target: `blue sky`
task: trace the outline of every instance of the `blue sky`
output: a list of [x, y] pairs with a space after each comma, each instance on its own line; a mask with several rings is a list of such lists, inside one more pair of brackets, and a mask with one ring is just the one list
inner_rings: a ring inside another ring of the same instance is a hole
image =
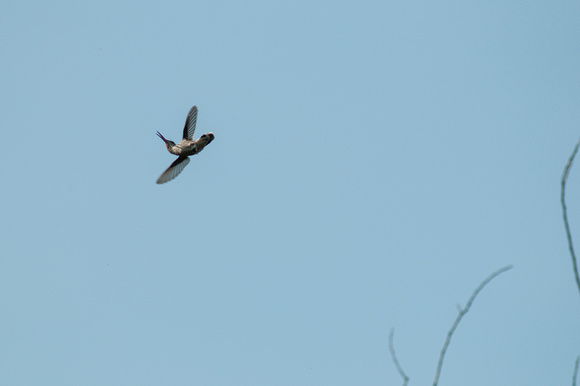
[[[559, 203], [560, 176], [580, 133], [580, 44], [579, 3], [570, 1], [404, 2], [367, 1], [135, 2], [12, 1], [0, 4], [0, 125], [3, 137], [0, 143], [0, 331], [0, 383], [4, 385], [56, 384], [61, 385], [394, 385], [402, 383], [390, 359], [387, 342], [392, 326], [400, 362], [415, 385], [432, 383], [440, 349], [461, 305], [484, 278], [502, 266], [515, 265], [484, 288], [453, 337], [440, 380], [440, 385], [569, 385], [580, 346], [580, 298], [573, 279]], [[159, 187], [154, 181], [173, 160], [155, 133], [158, 129], [166, 138], [178, 141], [190, 106], [199, 106], [197, 136], [212, 130], [217, 138], [173, 181]], [[568, 186], [569, 224], [580, 246], [580, 165], [574, 165]]]

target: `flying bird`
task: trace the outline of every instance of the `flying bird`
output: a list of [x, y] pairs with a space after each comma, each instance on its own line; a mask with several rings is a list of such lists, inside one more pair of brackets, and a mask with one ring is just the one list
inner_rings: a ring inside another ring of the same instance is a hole
[[179, 156], [161, 175], [156, 182], [159, 184], [163, 184], [177, 177], [190, 161], [189, 156], [197, 154], [203, 150], [214, 138], [214, 134], [210, 132], [203, 135], [196, 140], [192, 139], [195, 131], [198, 111], [195, 105], [190, 110], [187, 117], [183, 131], [183, 138], [181, 142], [176, 144], [172, 141], [166, 139], [157, 131], [157, 135], [164, 141], [167, 149], [170, 153]]

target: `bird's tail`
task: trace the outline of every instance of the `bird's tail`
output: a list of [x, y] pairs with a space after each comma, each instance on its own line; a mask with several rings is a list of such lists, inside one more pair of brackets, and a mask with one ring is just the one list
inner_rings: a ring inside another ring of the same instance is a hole
[[167, 141], [159, 131], [157, 131], [156, 133], [164, 142], [168, 142]]

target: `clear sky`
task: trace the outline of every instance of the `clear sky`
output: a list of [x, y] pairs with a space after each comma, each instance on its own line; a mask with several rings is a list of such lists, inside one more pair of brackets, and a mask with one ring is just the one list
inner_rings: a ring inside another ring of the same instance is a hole
[[[515, 267], [494, 280], [483, 290], [453, 336], [439, 384], [444, 385], [570, 385], [575, 357], [580, 354], [580, 298], [573, 278], [559, 202], [561, 173], [580, 134], [580, 4], [576, 1], [247, 1], [3, 1], [0, 8], [0, 385], [398, 385], [402, 383], [389, 357], [388, 334], [393, 327], [399, 360], [415, 385], [431, 384], [446, 333], [475, 287], [492, 272], [511, 263]], [[196, 137], [212, 130], [216, 139], [188, 165], [178, 178], [160, 187], [155, 181], [174, 159], [154, 132], [179, 141], [186, 115], [193, 104], [199, 107]], [[568, 201], [572, 231], [580, 247], [580, 158], [570, 174]]]

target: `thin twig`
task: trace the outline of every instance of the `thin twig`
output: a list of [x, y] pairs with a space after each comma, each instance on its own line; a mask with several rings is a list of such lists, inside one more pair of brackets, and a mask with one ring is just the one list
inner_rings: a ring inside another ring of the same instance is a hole
[[572, 386], [576, 386], [576, 383], [578, 372], [580, 360], [580, 356], [578, 356], [575, 362], [575, 366], [573, 376], [572, 382]]
[[450, 343], [451, 338], [462, 318], [469, 310], [473, 302], [479, 293], [489, 282], [502, 273], [512, 268], [513, 266], [509, 265], [498, 270], [493, 273], [480, 284], [475, 290], [469, 299], [464, 309], [460, 310], [458, 315], [456, 319], [448, 333], [443, 347], [441, 351], [437, 368], [434, 381], [433, 386], [437, 386], [441, 371], [442, 366], [446, 351]]
[[394, 363], [396, 368], [400, 375], [403, 379], [403, 386], [405, 386], [408, 384], [409, 378], [405, 373], [400, 365], [395, 352], [393, 341], [394, 333], [394, 329], [391, 329], [389, 337], [389, 349]]
[[575, 156], [578, 151], [580, 144], [580, 140], [576, 145], [574, 149], [564, 170], [561, 182], [561, 202], [563, 210], [563, 216], [568, 242], [569, 248], [572, 260], [575, 277], [579, 292], [580, 294], [580, 277], [578, 271], [578, 267], [576, 258], [573, 247], [571, 234], [568, 221], [567, 215], [567, 211], [565, 201], [565, 187], [568, 176], [570, 170]]

